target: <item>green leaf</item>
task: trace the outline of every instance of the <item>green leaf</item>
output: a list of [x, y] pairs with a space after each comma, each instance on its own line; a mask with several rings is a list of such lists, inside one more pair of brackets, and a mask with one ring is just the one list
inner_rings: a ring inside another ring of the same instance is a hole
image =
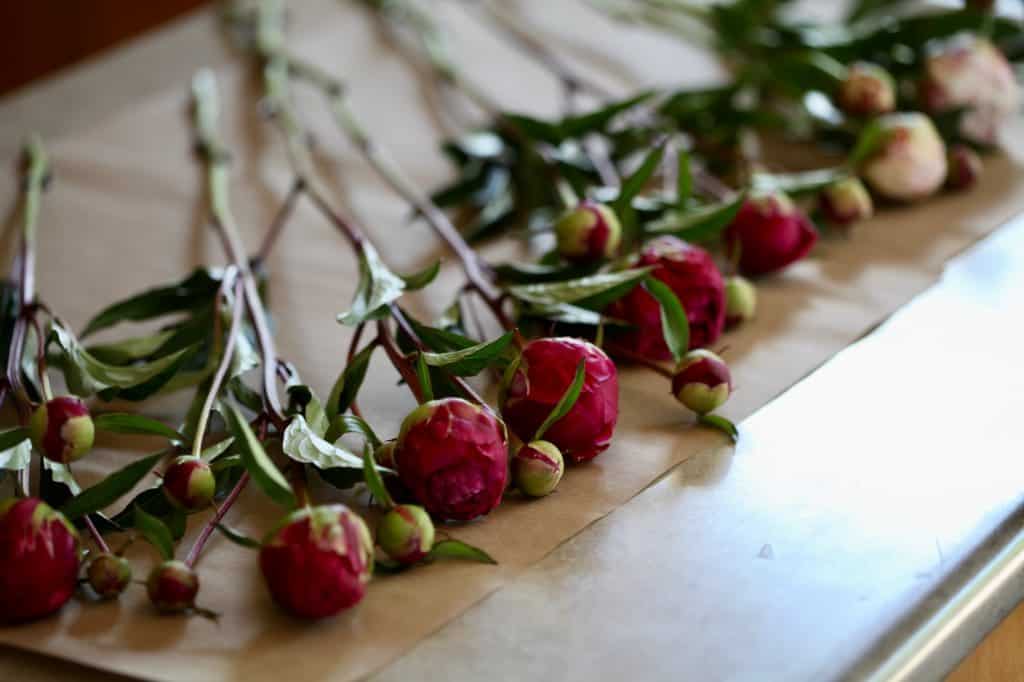
[[235, 441], [234, 437], [228, 437], [223, 440], [203, 450], [200, 454], [200, 458], [207, 463], [212, 462], [229, 450]]
[[686, 150], [680, 149], [678, 152], [677, 185], [677, 203], [680, 207], [684, 206], [688, 202], [692, 195], [693, 185], [693, 181], [691, 160], [689, 154]]
[[31, 462], [31, 454], [32, 448], [27, 429], [17, 428], [0, 432], [0, 470], [18, 471], [28, 466]]
[[424, 288], [434, 281], [440, 272], [441, 265], [441, 261], [439, 260], [421, 271], [407, 276], [401, 276], [406, 291], [416, 291]]
[[142, 535], [158, 552], [164, 561], [173, 559], [174, 549], [172, 533], [165, 523], [160, 519], [146, 512], [137, 505], [134, 509], [134, 526]]
[[400, 298], [405, 286], [404, 281], [390, 270], [381, 260], [376, 250], [367, 243], [361, 251], [360, 264], [360, 284], [350, 310], [338, 316], [338, 321], [345, 325], [356, 326], [365, 321], [379, 318], [383, 313], [382, 309]]
[[248, 423], [234, 405], [227, 405], [225, 417], [238, 445], [244, 466], [258, 486], [274, 501], [289, 508], [295, 506], [295, 499], [287, 480], [268, 455]]
[[847, 178], [852, 174], [848, 167], [838, 167], [791, 173], [755, 173], [752, 179], [752, 186], [755, 191], [762, 192], [782, 192], [792, 196], [815, 193], [836, 182]]
[[240, 532], [233, 529], [222, 523], [217, 523], [215, 526], [225, 537], [235, 544], [243, 548], [248, 549], [259, 550], [262, 546], [260, 542]]
[[132, 463], [108, 476], [95, 485], [86, 489], [64, 504], [60, 510], [68, 519], [74, 520], [80, 517], [100, 510], [110, 505], [129, 492], [154, 469], [167, 452], [161, 451]]
[[718, 415], [709, 414], [707, 415], [702, 415], [698, 417], [698, 423], [721, 432], [730, 438], [733, 443], [739, 442], [739, 433], [737, 427], [729, 420]]
[[492, 364], [494, 360], [502, 355], [508, 347], [514, 336], [513, 332], [508, 332], [497, 339], [472, 346], [464, 349], [442, 353], [425, 352], [420, 355], [428, 366], [445, 368], [448, 373], [460, 376], [473, 376], [479, 373]]
[[578, 399], [583, 387], [586, 377], [585, 359], [581, 359], [577, 366], [573, 380], [551, 412], [538, 429], [533, 439], [534, 441], [542, 439], [547, 430], [570, 412]]
[[129, 364], [149, 357], [161, 349], [175, 334], [174, 330], [167, 330], [158, 333], [125, 339], [117, 342], [89, 346], [86, 350], [100, 361], [117, 365]]
[[372, 342], [352, 357], [352, 362], [346, 367], [332, 388], [325, 410], [328, 419], [332, 419], [348, 410], [358, 393], [364, 381], [372, 355], [378, 345]]
[[311, 464], [322, 470], [337, 468], [363, 468], [362, 458], [346, 449], [325, 440], [322, 435], [315, 432], [301, 415], [293, 418], [284, 431], [281, 450], [290, 458], [300, 463]]
[[488, 553], [481, 549], [457, 540], [449, 539], [435, 544], [429, 554], [429, 559], [451, 559], [471, 561], [493, 565], [497, 565], [497, 561], [492, 558]]
[[188, 348], [147, 363], [125, 367], [112, 365], [101, 362], [84, 350], [76, 338], [67, 330], [57, 323], [52, 326], [52, 338], [62, 350], [64, 355], [61, 359], [65, 376], [72, 393], [82, 396], [91, 395], [110, 388], [126, 389], [141, 385], [159, 375], [177, 362], [193, 349]]
[[603, 131], [613, 120], [621, 114], [651, 99], [656, 94], [652, 91], [647, 91], [621, 101], [610, 104], [589, 113], [565, 118], [560, 125], [562, 134], [568, 138], [578, 138], [591, 133]]
[[627, 323], [606, 316], [598, 312], [569, 304], [546, 305], [531, 305], [523, 308], [520, 313], [524, 317], [531, 317], [573, 325], [598, 326], [606, 324], [622, 326]]
[[627, 210], [631, 208], [633, 199], [642, 191], [660, 165], [665, 152], [664, 145], [659, 145], [650, 151], [640, 167], [628, 177], [624, 179], [618, 196], [611, 207], [620, 217]]
[[647, 276], [650, 268], [635, 268], [612, 273], [606, 273], [558, 282], [515, 285], [508, 288], [509, 293], [516, 298], [540, 306], [550, 306], [565, 303], [576, 303], [587, 300], [614, 289], [625, 286], [630, 287]]
[[363, 437], [375, 450], [381, 446], [381, 441], [370, 425], [365, 420], [355, 415], [347, 414], [337, 416], [328, 432], [326, 439], [330, 441], [335, 442], [343, 436], [352, 433], [357, 433]]
[[144, 321], [172, 313], [185, 311], [211, 299], [216, 295], [220, 285], [220, 273], [214, 274], [204, 269], [198, 269], [183, 281], [167, 286], [152, 289], [109, 306], [90, 320], [82, 334], [83, 337], [123, 321]]
[[692, 243], [702, 243], [717, 239], [721, 234], [734, 220], [746, 199], [745, 193], [730, 201], [705, 206], [682, 213], [671, 214], [647, 228], [648, 236], [670, 234]]
[[495, 271], [499, 279], [503, 282], [518, 284], [552, 282], [581, 277], [593, 274], [594, 266], [565, 265], [561, 264], [552, 265], [525, 263], [506, 263], [495, 266]]
[[382, 478], [376, 462], [374, 458], [374, 450], [368, 442], [364, 447], [363, 454], [363, 469], [365, 481], [368, 488], [371, 493], [385, 509], [389, 509], [394, 506], [394, 502], [387, 490]]
[[428, 366], [424, 357], [424, 353], [421, 352], [416, 355], [416, 359], [414, 367], [421, 394], [421, 398], [423, 402], [428, 402], [434, 399], [434, 394], [433, 387]]
[[848, 159], [848, 165], [854, 168], [858, 167], [879, 151], [886, 144], [887, 133], [876, 118], [866, 125], [862, 131]]
[[187, 439], [181, 433], [157, 420], [141, 415], [126, 413], [108, 413], [94, 417], [95, 428], [113, 433], [162, 436], [173, 442], [183, 442]]
[[648, 277], [643, 285], [647, 290], [660, 304], [662, 328], [664, 339], [668, 348], [677, 362], [687, 353], [689, 346], [689, 325], [686, 313], [680, 301], [672, 289], [667, 285], [653, 277]]

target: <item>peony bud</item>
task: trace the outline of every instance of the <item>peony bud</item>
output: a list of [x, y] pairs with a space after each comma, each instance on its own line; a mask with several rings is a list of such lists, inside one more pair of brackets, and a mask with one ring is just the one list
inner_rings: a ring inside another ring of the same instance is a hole
[[732, 389], [731, 373], [725, 362], [713, 352], [704, 349], [689, 352], [680, 362], [672, 381], [672, 390], [677, 399], [690, 410], [702, 415], [712, 412], [717, 409], [729, 399]]
[[568, 211], [559, 219], [555, 226], [559, 254], [568, 261], [585, 264], [602, 261], [615, 256], [621, 242], [621, 225], [615, 213], [608, 206], [586, 199], [575, 208]]
[[374, 457], [376, 464], [393, 470], [397, 469], [395, 458], [395, 452], [397, 444], [397, 440], [391, 440], [381, 444], [374, 452]]
[[396, 452], [396, 460], [401, 481], [410, 491], [415, 499], [433, 516], [442, 520], [467, 521], [488, 513], [500, 503], [506, 485], [508, 470], [507, 437], [504, 424], [488, 411], [459, 398], [447, 398], [424, 403], [408, 415], [402, 425]]
[[924, 63], [924, 77], [921, 90], [924, 109], [932, 113], [940, 113], [960, 109], [966, 109], [960, 123], [960, 132], [965, 138], [980, 144], [991, 145], [996, 143], [1003, 126], [1020, 111], [1021, 91], [1012, 67], [1002, 52], [987, 39], [974, 35], [962, 34], [941, 44], [929, 54]]
[[31, 438], [35, 448], [48, 459], [55, 462], [66, 464], [81, 458], [91, 450], [94, 440], [94, 425], [87, 407], [81, 399], [73, 396], [62, 396], [51, 400], [39, 406], [32, 415], [29, 426]]
[[[635, 261], [635, 267], [652, 267], [651, 275], [669, 286], [682, 303], [689, 322], [691, 347], [702, 347], [715, 342], [722, 333], [725, 322], [725, 297], [722, 277], [710, 254], [705, 250], [671, 236], [664, 236], [653, 240], [644, 247]], [[663, 337], [660, 304], [639, 284], [629, 294], [610, 305], [606, 312], [609, 316], [630, 323], [634, 328], [616, 336], [618, 341], [633, 352], [653, 360], [669, 360], [672, 356]]]
[[880, 126], [880, 143], [876, 151], [866, 161], [861, 169], [862, 175], [872, 188], [887, 198], [899, 201], [913, 201], [930, 196], [941, 187], [946, 176], [947, 166], [945, 146], [932, 121], [925, 115], [916, 112], [892, 114], [878, 119], [876, 123]]
[[547, 441], [539, 440], [520, 447], [512, 458], [512, 477], [515, 486], [526, 496], [537, 498], [546, 496], [555, 490], [564, 474], [564, 461], [561, 453], [555, 445]]
[[782, 270], [805, 257], [816, 243], [818, 234], [808, 218], [783, 192], [754, 194], [746, 200], [733, 222], [726, 230], [724, 236], [727, 252], [736, 258], [739, 269], [742, 273], [753, 276], [769, 274]]
[[426, 557], [433, 546], [435, 531], [434, 526], [427, 512], [421, 507], [413, 505], [398, 505], [383, 516], [377, 529], [377, 544], [388, 557], [402, 564], [409, 565], [417, 563]]
[[212, 503], [216, 490], [216, 480], [210, 466], [199, 458], [191, 456], [182, 456], [175, 459], [164, 473], [162, 487], [165, 497], [176, 507], [190, 513], [203, 510]]
[[332, 616], [359, 603], [363, 597], [373, 569], [373, 543], [369, 530], [361, 518], [342, 504], [300, 509], [289, 514], [264, 544], [260, 552], [260, 567], [271, 595], [278, 605], [293, 616], [309, 619], [317, 619]]
[[530, 442], [572, 383], [579, 363], [583, 359], [585, 376], [579, 397], [569, 412], [545, 431], [544, 438], [556, 446], [568, 461], [578, 463], [593, 459], [609, 447], [618, 417], [618, 386], [616, 366], [600, 348], [584, 340], [563, 337], [539, 339], [529, 342], [522, 352], [519, 364], [501, 395], [501, 411], [512, 432], [523, 442]]
[[68, 601], [77, 586], [79, 569], [79, 537], [77, 531], [64, 516], [35, 497], [0, 501], [0, 622], [15, 623], [37, 619], [57, 611]]
[[97, 596], [103, 599], [112, 599], [118, 597], [127, 587], [130, 583], [132, 578], [132, 569], [127, 560], [122, 557], [107, 553], [102, 553], [92, 559], [86, 570], [87, 579], [90, 586]]
[[895, 109], [896, 99], [895, 81], [886, 70], [875, 64], [864, 62], [859, 62], [850, 66], [837, 94], [837, 103], [844, 112], [856, 117], [870, 117], [888, 113]]
[[154, 567], [147, 580], [147, 593], [151, 602], [161, 613], [181, 613], [195, 607], [195, 598], [199, 589], [199, 578], [196, 572], [182, 561], [169, 560]]
[[954, 190], [966, 190], [973, 186], [979, 178], [983, 170], [983, 162], [979, 154], [967, 145], [958, 144], [951, 147], [948, 156], [948, 171], [946, 181], [947, 187]]
[[729, 326], [734, 326], [752, 319], [756, 315], [757, 299], [757, 289], [749, 280], [739, 276], [731, 276], [725, 281], [726, 309], [726, 321]]
[[873, 200], [861, 180], [856, 177], [848, 177], [831, 184], [822, 191], [819, 197], [819, 207], [826, 220], [831, 224], [844, 227], [872, 217], [874, 210]]

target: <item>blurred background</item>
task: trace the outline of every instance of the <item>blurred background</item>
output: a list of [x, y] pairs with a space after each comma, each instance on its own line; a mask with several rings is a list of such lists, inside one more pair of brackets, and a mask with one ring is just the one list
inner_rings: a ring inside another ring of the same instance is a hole
[[0, 43], [0, 96], [13, 91], [33, 80], [43, 77], [62, 67], [81, 61], [94, 54], [114, 46], [209, 2], [209, 0], [7, 0], [0, 3], [0, 26], [4, 27], [4, 38]]

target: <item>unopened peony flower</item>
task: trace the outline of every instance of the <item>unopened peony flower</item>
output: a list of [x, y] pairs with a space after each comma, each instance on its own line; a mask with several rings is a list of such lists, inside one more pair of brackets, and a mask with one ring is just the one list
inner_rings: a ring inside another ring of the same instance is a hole
[[164, 473], [162, 487], [165, 496], [175, 506], [187, 512], [195, 512], [206, 508], [212, 503], [216, 490], [216, 480], [210, 466], [199, 458], [190, 456], [181, 456], [174, 460]]
[[195, 571], [183, 562], [174, 560], [168, 560], [154, 567], [149, 576], [146, 584], [148, 597], [153, 605], [162, 613], [181, 613], [195, 607], [195, 599], [199, 590], [199, 578]]
[[856, 177], [848, 177], [833, 183], [825, 188], [819, 196], [819, 207], [826, 220], [833, 225], [846, 226], [872, 217], [874, 210], [874, 205], [870, 195], [860, 179]]
[[275, 602], [290, 614], [300, 618], [315, 619], [331, 616], [358, 603], [362, 599], [373, 569], [373, 543], [369, 530], [361, 518], [342, 504], [300, 509], [289, 514], [263, 545], [260, 552], [260, 567], [269, 590]]
[[618, 417], [618, 386], [616, 366], [600, 348], [584, 340], [563, 337], [538, 339], [531, 342], [523, 349], [519, 365], [502, 393], [502, 414], [514, 434], [523, 442], [530, 442], [572, 383], [580, 360], [584, 361], [585, 378], [580, 395], [570, 411], [544, 433], [543, 438], [556, 446], [567, 460], [578, 463], [592, 459], [609, 447]]
[[555, 225], [555, 230], [559, 254], [567, 260], [577, 263], [590, 263], [603, 261], [615, 255], [621, 242], [621, 225], [615, 213], [608, 206], [589, 200], [585, 200], [562, 216]]
[[564, 459], [558, 448], [549, 441], [540, 440], [525, 444], [518, 448], [512, 459], [512, 476], [515, 487], [523, 494], [529, 497], [545, 497], [556, 489], [564, 473]]
[[952, 190], [963, 190], [968, 189], [974, 185], [980, 177], [983, 170], [983, 162], [979, 154], [971, 148], [962, 144], [957, 144], [950, 148], [948, 156], [948, 170], [946, 184]]
[[740, 271], [744, 274], [754, 276], [769, 274], [780, 271], [805, 257], [816, 243], [818, 234], [811, 222], [786, 194], [779, 192], [755, 194], [746, 200], [733, 222], [726, 230], [724, 236], [727, 251], [737, 262]]
[[854, 116], [864, 117], [881, 115], [893, 111], [896, 103], [896, 90], [895, 83], [891, 75], [881, 67], [875, 64], [864, 62], [859, 62], [850, 66], [837, 94], [837, 103], [842, 110]]
[[727, 279], [725, 285], [727, 313], [726, 317], [727, 325], [732, 326], [740, 324], [753, 318], [756, 314], [757, 302], [757, 289], [749, 280], [739, 276], [732, 276]]
[[871, 187], [884, 197], [899, 201], [914, 201], [933, 195], [942, 185], [946, 177], [947, 165], [945, 145], [932, 122], [927, 116], [916, 112], [893, 114], [880, 118], [876, 122], [880, 127], [880, 142], [877, 149], [862, 165], [861, 174]]
[[413, 505], [398, 505], [386, 513], [379, 523], [377, 530], [377, 544], [386, 555], [393, 560], [406, 565], [414, 564], [426, 558], [433, 546], [435, 534], [434, 525], [426, 511], [421, 507]]
[[102, 599], [113, 599], [120, 595], [132, 581], [132, 569], [127, 560], [122, 557], [107, 553], [96, 555], [90, 562], [86, 570], [87, 581], [94, 592]]
[[926, 58], [922, 88], [923, 103], [926, 110], [936, 113], [963, 108], [967, 110], [962, 119], [960, 131], [965, 138], [981, 144], [994, 145], [1004, 125], [1021, 109], [1021, 90], [1012, 67], [1002, 52], [986, 39], [978, 36], [963, 34], [943, 43]]
[[91, 450], [94, 439], [94, 426], [89, 410], [82, 400], [73, 396], [61, 396], [53, 399], [39, 406], [32, 415], [29, 426], [31, 438], [34, 446], [41, 454], [51, 461], [66, 464], [81, 458]]
[[79, 537], [77, 532], [64, 516], [37, 498], [7, 499], [0, 503], [0, 622], [16, 623], [37, 619], [57, 611], [68, 601], [77, 586], [79, 567]]
[[[679, 299], [686, 312], [690, 328], [690, 346], [696, 348], [714, 343], [722, 333], [725, 322], [724, 282], [714, 260], [706, 250], [671, 236], [663, 236], [652, 241], [643, 248], [635, 262], [635, 267], [652, 267], [651, 275], [669, 286]], [[609, 316], [629, 323], [634, 328], [615, 335], [617, 343], [640, 355], [653, 360], [668, 360], [672, 356], [663, 338], [660, 304], [639, 284], [626, 296], [612, 304], [606, 311]]]
[[689, 352], [680, 362], [672, 381], [672, 390], [677, 399], [689, 409], [701, 415], [713, 412], [726, 402], [731, 395], [732, 387], [731, 373], [725, 362], [717, 354], [701, 349]]
[[447, 398], [424, 403], [408, 415], [402, 425], [395, 456], [400, 479], [416, 500], [433, 516], [442, 520], [467, 521], [486, 514], [499, 505], [506, 485], [508, 472], [507, 434], [501, 421], [487, 410], [458, 398]]

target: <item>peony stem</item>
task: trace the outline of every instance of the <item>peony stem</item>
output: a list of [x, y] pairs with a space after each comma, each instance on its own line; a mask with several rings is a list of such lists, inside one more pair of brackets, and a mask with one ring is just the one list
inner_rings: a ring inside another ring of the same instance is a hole
[[268, 258], [279, 237], [292, 214], [295, 206], [304, 189], [304, 183], [300, 180], [296, 180], [292, 185], [282, 205], [274, 219], [254, 259], [258, 263], [264, 263]]
[[203, 528], [189, 552], [184, 563], [191, 568], [193, 568], [206, 544], [216, 527], [223, 519], [247, 485], [250, 479], [249, 474], [246, 470], [241, 476], [238, 481], [210, 520]]
[[[362, 322], [357, 326], [349, 345], [346, 360], [346, 367], [350, 367], [356, 355], [357, 351], [366, 327], [366, 322]], [[358, 403], [357, 397], [354, 395], [349, 406], [353, 414], [362, 419], [363, 415]]]
[[99, 532], [91, 518], [87, 513], [83, 518], [90, 535], [102, 553], [109, 554], [111, 550], [105, 540]]
[[377, 340], [384, 349], [390, 360], [409, 388], [418, 403], [423, 403], [424, 391], [414, 370], [406, 357], [402, 354], [384, 320], [379, 320], [378, 325], [378, 331]]

